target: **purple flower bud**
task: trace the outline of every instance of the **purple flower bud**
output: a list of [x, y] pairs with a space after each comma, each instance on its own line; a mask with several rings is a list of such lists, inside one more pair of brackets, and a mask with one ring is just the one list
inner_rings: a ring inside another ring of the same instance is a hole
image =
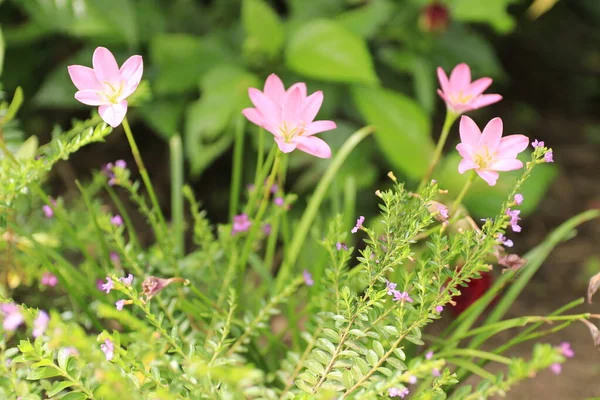
[[113, 359], [114, 355], [114, 345], [110, 339], [106, 339], [104, 343], [99, 346], [104, 353], [107, 361], [111, 361]]
[[303, 277], [304, 281], [307, 286], [312, 286], [314, 285], [314, 281], [309, 271], [305, 269], [303, 272]]
[[165, 279], [152, 276], [148, 276], [142, 283], [143, 294], [146, 296], [147, 300], [151, 299], [154, 296], [161, 291], [166, 287], [172, 283], [177, 282], [186, 282], [186, 280], [182, 278], [176, 277]]
[[53, 209], [48, 205], [44, 205], [42, 206], [42, 210], [44, 213], [45, 217], [49, 219], [53, 217], [54, 215]]
[[43, 285], [53, 287], [57, 285], [58, 281], [58, 280], [56, 276], [49, 272], [45, 272], [42, 276], [40, 283]]
[[517, 205], [521, 205], [523, 203], [524, 199], [523, 195], [521, 194], [515, 194], [514, 199], [515, 204]]
[[50, 319], [49, 315], [44, 311], [40, 310], [38, 314], [33, 323], [33, 329], [32, 336], [35, 338], [42, 335], [46, 330], [48, 326]]
[[233, 217], [232, 234], [233, 235], [237, 234], [238, 233], [248, 231], [251, 226], [251, 222], [247, 214], [241, 214]]
[[355, 227], [351, 230], [351, 233], [357, 233], [359, 229], [363, 227], [363, 224], [365, 220], [365, 218], [364, 216], [360, 216], [357, 220]]
[[123, 220], [121, 216], [117, 214], [118, 215], [114, 215], [111, 219], [111, 224], [115, 225], [116, 226], [120, 226], [123, 224]]
[[125, 169], [127, 168], [127, 164], [124, 160], [120, 159], [120, 160], [115, 161], [115, 167], [122, 168], [120, 169]]

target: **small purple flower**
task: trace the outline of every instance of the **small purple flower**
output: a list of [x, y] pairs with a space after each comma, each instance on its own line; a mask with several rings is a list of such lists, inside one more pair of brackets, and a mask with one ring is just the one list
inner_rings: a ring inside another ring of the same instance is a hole
[[48, 326], [50, 319], [49, 315], [44, 311], [40, 310], [38, 314], [33, 323], [33, 329], [32, 336], [35, 338], [44, 334]]
[[571, 347], [570, 343], [568, 342], [562, 342], [559, 347], [560, 350], [562, 355], [568, 358], [570, 358], [574, 357], [575, 354]]
[[428, 351], [425, 355], [425, 359], [427, 360], [431, 360], [433, 358], [434, 354], [434, 352], [432, 351]]
[[553, 153], [551, 149], [544, 154], [544, 161], [547, 163], [552, 163], [554, 162], [553, 157]]
[[45, 272], [42, 276], [40, 283], [43, 285], [53, 287], [57, 285], [58, 281], [57, 277], [51, 273], [49, 272]]
[[105, 175], [109, 177], [113, 177], [115, 175], [112, 173], [113, 165], [112, 163], [106, 163], [108, 164], [104, 164], [102, 168], [102, 171]]
[[542, 147], [546, 146], [545, 145], [543, 141], [538, 141], [536, 138], [531, 144], [533, 148]]
[[312, 286], [314, 285], [314, 281], [309, 271], [305, 269], [303, 272], [303, 277], [304, 281], [307, 286]]
[[45, 217], [49, 219], [53, 217], [54, 215], [53, 209], [48, 205], [43, 205], [42, 207]]
[[251, 225], [251, 221], [249, 219], [247, 214], [241, 214], [233, 217], [232, 235], [234, 235], [238, 233], [248, 231]]
[[116, 264], [120, 263], [120, 258], [118, 254], [119, 253], [114, 252], [110, 252], [110, 258], [112, 262]]
[[336, 249], [339, 251], [344, 250], [348, 250], [348, 246], [347, 248], [346, 244], [339, 242], [337, 242], [336, 245]]
[[122, 277], [118, 280], [126, 286], [131, 286], [133, 279], [134, 278], [132, 274], [128, 274], [128, 276], [126, 277]]
[[121, 311], [123, 308], [125, 304], [125, 300], [121, 299], [122, 300], [119, 300], [115, 303], [116, 307], [117, 310]]
[[416, 384], [417, 382], [417, 377], [413, 375], [411, 375], [408, 380], [409, 383], [412, 384]]
[[442, 221], [447, 221], [449, 217], [448, 208], [444, 205], [440, 203], [437, 203], [436, 206], [439, 213], [439, 215]]
[[285, 203], [283, 198], [281, 197], [276, 197], [274, 200], [274, 204], [280, 207], [283, 206], [284, 206]]
[[497, 237], [499, 242], [503, 244], [504, 246], [509, 247], [513, 247], [514, 244], [512, 240], [508, 239], [503, 235], [500, 233], [498, 233]]
[[278, 186], [277, 184], [273, 184], [270, 189], [270, 191], [272, 194], [276, 194], [278, 190]]
[[404, 302], [405, 301], [411, 303], [413, 302], [413, 299], [409, 296], [407, 292], [404, 292], [394, 291], [394, 301], [400, 301]]
[[521, 194], [515, 194], [514, 199], [514, 203], [517, 205], [521, 205], [523, 203], [524, 199], [523, 195]]
[[97, 279], [96, 282], [96, 286], [98, 290], [104, 290], [103, 287], [104, 283], [102, 282], [105, 282], [101, 279]]
[[127, 164], [124, 160], [120, 159], [116, 161], [115, 162], [114, 166], [118, 168], [125, 169], [127, 168]]
[[355, 227], [351, 230], [351, 233], [357, 233], [359, 229], [363, 227], [363, 222], [365, 221], [365, 217], [364, 216], [360, 216], [357, 220]]
[[264, 224], [262, 229], [264, 234], [268, 236], [269, 235], [271, 234], [272, 228], [271, 224], [267, 223], [265, 224]]
[[392, 397], [397, 397], [404, 398], [407, 394], [408, 396], [409, 392], [408, 388], [404, 388], [400, 389], [396, 388], [389, 388], [388, 391], [389, 396]]
[[519, 217], [520, 211], [521, 210], [511, 210], [509, 207], [506, 212], [506, 213], [510, 218], [510, 223], [511, 227], [514, 232], [521, 232], [522, 228], [518, 225], [518, 221], [522, 218]]
[[104, 353], [107, 361], [111, 361], [113, 359], [114, 355], [114, 345], [111, 341], [110, 339], [106, 339], [104, 343], [99, 346]]
[[9, 332], [13, 332], [24, 322], [24, 318], [20, 311], [19, 307], [13, 303], [5, 303], [0, 305], [0, 312], [4, 318], [3, 325], [3, 329]]
[[386, 290], [388, 295], [394, 295], [397, 284], [386, 280]]
[[439, 305], [435, 307], [436, 312], [438, 313], [442, 313], [444, 308], [444, 306], [440, 305]]
[[434, 377], [438, 377], [441, 376], [440, 370], [437, 368], [433, 368], [432, 370], [432, 374]]
[[114, 283], [110, 277], [106, 277], [106, 283], [102, 284], [100, 289], [106, 291], [107, 295], [114, 287]]
[[562, 365], [559, 363], [553, 363], [550, 367], [551, 371], [556, 375], [557, 375], [561, 374], [562, 370]]
[[120, 226], [123, 224], [123, 220], [121, 216], [117, 214], [118, 215], [114, 215], [111, 219], [111, 224], [113, 224], [115, 226]]

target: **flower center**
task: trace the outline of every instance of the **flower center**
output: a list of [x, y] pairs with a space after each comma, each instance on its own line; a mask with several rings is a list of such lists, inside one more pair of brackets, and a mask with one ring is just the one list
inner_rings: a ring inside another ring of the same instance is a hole
[[490, 152], [489, 148], [487, 146], [483, 146], [483, 149], [475, 155], [474, 160], [475, 163], [478, 167], [478, 169], [486, 169], [492, 161], [494, 156], [494, 154]]
[[288, 125], [287, 121], [283, 121], [282, 125], [279, 128], [280, 132], [284, 139], [286, 143], [290, 143], [291, 140], [295, 137], [302, 136], [306, 131], [305, 123], [300, 120], [299, 124], [293, 127]]
[[464, 91], [459, 91], [458, 93], [453, 96], [453, 101], [464, 104], [468, 103], [473, 97], [472, 95], [467, 95], [462, 92]]
[[109, 82], [102, 82], [105, 86], [105, 90], [102, 94], [107, 100], [113, 104], [117, 104], [120, 100], [119, 99], [122, 93], [123, 89], [123, 83], [121, 80], [118, 87], [115, 87], [114, 85]]

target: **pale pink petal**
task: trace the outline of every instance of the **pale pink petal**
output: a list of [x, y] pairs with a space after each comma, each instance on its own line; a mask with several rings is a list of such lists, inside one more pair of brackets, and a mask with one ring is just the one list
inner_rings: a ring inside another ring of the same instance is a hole
[[523, 151], [528, 147], [529, 143], [529, 139], [527, 136], [519, 134], [514, 134], [502, 138], [498, 147], [497, 152], [498, 157], [503, 158], [513, 158]]
[[297, 88], [300, 89], [301, 95], [302, 93], [302, 98], [306, 98], [307, 96], [307, 88], [305, 83], [303, 82], [293, 84], [287, 91], [286, 94], [290, 95], [292, 91]]
[[88, 67], [77, 65], [68, 66], [68, 72], [73, 83], [78, 90], [94, 89], [95, 90], [103, 90], [102, 84], [98, 80], [93, 69]]
[[323, 100], [323, 95], [322, 91], [317, 91], [306, 98], [306, 99], [303, 103], [302, 109], [300, 115], [300, 120], [307, 124], [312, 122], [315, 118], [317, 114], [321, 107]]
[[491, 150], [491, 151], [495, 151], [498, 147], [502, 136], [503, 128], [503, 123], [501, 118], [496, 117], [489, 121], [482, 133], [479, 143], [480, 146], [484, 146]]
[[[443, 92], [447, 93], [451, 92], [451, 87], [446, 74], [444, 70], [440, 67], [438, 67], [437, 70], [437, 74], [440, 85]], [[442, 94], [440, 92], [438, 89], [438, 93]]]
[[479, 142], [482, 135], [480, 130], [477, 125], [470, 117], [466, 116], [462, 116], [460, 121], [459, 130], [461, 142], [473, 146], [478, 146]]
[[476, 170], [477, 174], [489, 184], [489, 186], [493, 186], [497, 183], [496, 182], [499, 177], [499, 173], [494, 171], [482, 170]]
[[307, 135], [313, 135], [322, 132], [332, 130], [337, 128], [337, 126], [335, 122], [327, 120], [324, 120], [320, 121], [315, 121], [309, 124], [307, 128]]
[[103, 47], [99, 47], [94, 51], [93, 58], [93, 65], [94, 71], [99, 82], [103, 83], [107, 82], [112, 83], [119, 83], [119, 70], [118, 65], [112, 53], [107, 49]]
[[331, 150], [329, 146], [326, 142], [319, 138], [314, 136], [299, 136], [294, 139], [297, 145], [297, 149], [307, 153], [320, 158], [331, 158]]
[[275, 140], [280, 150], [284, 153], [289, 153], [294, 150], [295, 150], [297, 146], [296, 143], [289, 143], [284, 140], [280, 138], [276, 137]]
[[483, 94], [485, 95], [478, 96], [472, 103], [473, 110], [474, 109], [476, 109], [484, 107], [488, 105], [493, 104], [502, 100], [502, 96], [498, 94]]
[[291, 125], [297, 123], [301, 119], [300, 116], [303, 104], [303, 99], [301, 91], [297, 86], [286, 96], [283, 104], [282, 113], [282, 120], [286, 122], [291, 129]]
[[99, 113], [102, 119], [108, 124], [114, 128], [120, 125], [124, 118], [126, 114], [128, 105], [127, 101], [123, 101], [117, 104], [103, 105], [99, 106]]
[[74, 97], [79, 101], [84, 104], [92, 106], [97, 106], [104, 105], [109, 103], [100, 92], [95, 90], [89, 89], [87, 90], [81, 90], [76, 92]]
[[500, 159], [492, 162], [488, 168], [495, 171], [511, 171], [520, 169], [523, 167], [523, 163], [517, 159]]
[[471, 74], [469, 66], [465, 63], [461, 63], [455, 67], [451, 73], [449, 81], [452, 89], [452, 91], [465, 91], [471, 83]]
[[121, 78], [124, 82], [124, 86], [121, 98], [124, 99], [131, 95], [137, 88], [141, 80], [143, 72], [143, 61], [142, 57], [138, 55], [134, 55], [127, 59], [120, 69]]
[[285, 92], [285, 88], [283, 83], [279, 77], [275, 74], [270, 74], [267, 79], [264, 86], [264, 94], [276, 103], [281, 103], [283, 99]]
[[248, 90], [250, 99], [255, 106], [258, 110], [263, 115], [264, 119], [273, 122], [274, 125], [278, 125], [281, 120], [281, 107], [259, 90], [254, 88], [250, 88]]
[[482, 94], [492, 83], [493, 82], [491, 78], [485, 77], [477, 80], [470, 84], [470, 85], [468, 89], [465, 94], [467, 95], [474, 96], [478, 96]]
[[261, 113], [255, 108], [245, 108], [242, 112], [245, 117], [251, 122], [259, 126], [261, 126], [264, 118], [263, 117]]
[[459, 164], [458, 169], [458, 173], [463, 174], [468, 170], [475, 169], [478, 167], [477, 166], [472, 160], [468, 159], [463, 159]]
[[475, 148], [472, 146], [466, 143], [459, 143], [456, 147], [456, 148], [459, 153], [464, 159], [468, 159], [472, 160], [474, 158], [475, 152]]

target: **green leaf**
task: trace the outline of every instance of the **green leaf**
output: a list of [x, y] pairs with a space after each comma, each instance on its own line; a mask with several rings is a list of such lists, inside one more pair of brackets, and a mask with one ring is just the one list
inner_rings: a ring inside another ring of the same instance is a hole
[[247, 92], [248, 87], [257, 86], [258, 80], [256, 76], [237, 66], [224, 65], [216, 67], [207, 73], [202, 80], [201, 85], [203, 95], [200, 99], [189, 106], [186, 113], [184, 137], [186, 155], [190, 161], [193, 174], [198, 174], [224, 151], [228, 148], [232, 140], [231, 135], [223, 135], [223, 131], [227, 128], [233, 117], [241, 117], [241, 109], [249, 103]]
[[63, 390], [69, 387], [74, 385], [74, 383], [69, 381], [64, 381], [62, 382], [55, 382], [52, 386], [50, 390], [46, 393], [47, 396], [52, 397], [56, 395]]
[[23, 91], [20, 86], [16, 88], [13, 98], [10, 104], [2, 121], [4, 125], [15, 117], [23, 102], [24, 98]]
[[58, 353], [57, 357], [57, 361], [60, 368], [64, 369], [62, 370], [67, 370], [68, 364], [69, 359], [71, 354], [71, 349], [67, 348], [61, 348]]
[[[496, 186], [490, 186], [478, 177], [471, 187], [463, 202], [473, 215], [483, 218], [495, 214], [505, 200], [516, 179], [521, 176], [521, 171], [501, 172]], [[522, 215], [527, 215], [535, 210], [557, 174], [557, 167], [551, 164], [544, 164], [534, 169], [531, 176], [522, 186], [521, 193], [525, 199], [520, 208]], [[468, 178], [468, 174], [460, 175], [458, 171], [458, 165], [461, 159], [460, 155], [453, 150], [450, 155], [446, 157], [438, 171], [437, 178], [443, 188], [448, 190], [452, 193], [459, 193]], [[519, 158], [524, 162], [530, 159], [530, 152], [522, 152]]]
[[484, 22], [490, 24], [494, 29], [500, 33], [507, 33], [513, 29], [515, 25], [514, 18], [508, 13], [507, 9], [509, 5], [516, 2], [516, 0], [488, 0], [484, 1], [478, 0], [456, 0], [451, 3], [450, 12], [452, 18], [458, 21], [469, 22]]
[[2, 76], [3, 65], [4, 61], [5, 49], [5, 44], [4, 37], [2, 33], [2, 28], [0, 23], [0, 76]]
[[390, 90], [376, 88], [354, 87], [352, 91], [353, 98], [361, 114], [368, 123], [376, 127], [375, 138], [379, 146], [393, 167], [398, 169], [413, 179], [418, 179], [425, 173], [432, 155], [434, 146], [430, 136], [430, 122], [424, 111], [416, 102], [404, 95]]
[[24, 142], [18, 150], [15, 155], [16, 158], [24, 160], [32, 160], [35, 156], [39, 145], [39, 141], [37, 136], [31, 136]]
[[31, 380], [37, 380], [49, 378], [59, 376], [61, 375], [59, 371], [54, 368], [52, 368], [42, 367], [31, 371], [27, 376], [26, 379]]
[[[137, 46], [138, 42], [138, 37], [136, 15], [137, 9], [132, 0], [87, 0], [87, 7], [95, 9], [94, 15], [105, 19], [110, 25], [113, 35], [121, 34], [125, 42], [131, 47]], [[88, 8], [88, 13], [91, 11]]]
[[303, 25], [296, 30], [291, 37], [286, 50], [286, 63], [289, 68], [298, 73], [311, 78], [337, 82], [376, 84], [378, 79], [375, 73], [372, 60], [365, 41], [345, 28], [339, 23], [328, 20], [316, 20]]
[[265, 52], [271, 59], [277, 54], [283, 45], [285, 38], [285, 33], [281, 22], [276, 12], [262, 0], [244, 0], [242, 4], [242, 22], [247, 35], [245, 44], [246, 48], [252, 51], [256, 49]]
[[61, 400], [83, 400], [88, 399], [87, 395], [83, 394], [85, 393], [77, 392], [70, 392], [61, 398]]
[[368, 39], [374, 37], [378, 30], [393, 16], [394, 6], [387, 0], [373, 0], [361, 7], [357, 8], [341, 13], [336, 17], [336, 21], [345, 27], [349, 31], [363, 38]]
[[179, 94], [196, 88], [199, 77], [215, 66], [231, 61], [232, 57], [223, 43], [214, 37], [200, 37], [183, 34], [162, 34], [154, 37], [150, 44], [150, 58], [153, 65], [157, 70], [157, 75], [154, 81], [154, 90], [160, 94]]

